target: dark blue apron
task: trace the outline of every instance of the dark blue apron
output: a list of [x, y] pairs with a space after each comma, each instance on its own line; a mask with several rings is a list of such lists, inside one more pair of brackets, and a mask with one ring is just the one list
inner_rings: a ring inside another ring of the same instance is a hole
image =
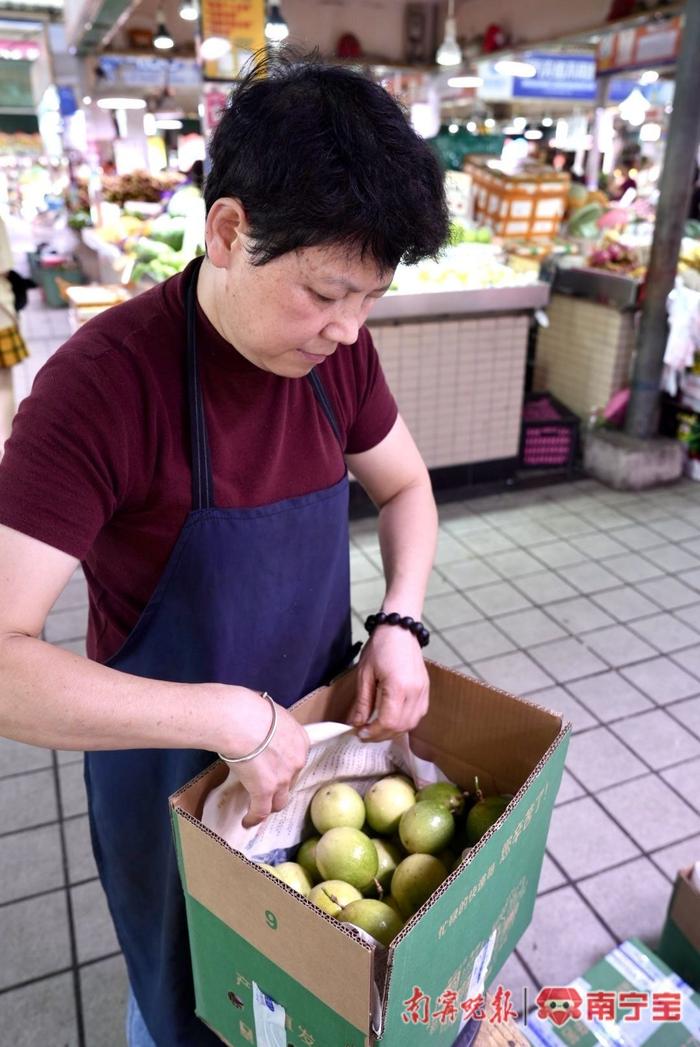
[[[333, 676], [351, 661], [348, 511], [348, 474], [330, 488], [253, 509], [216, 508], [197, 358], [196, 285], [198, 266], [192, 267], [186, 289], [187, 363], [192, 462], [192, 507], [155, 592], [123, 646], [107, 664], [116, 669], [151, 679], [191, 683], [212, 682], [235, 684], [269, 693], [285, 707]], [[183, 896], [177, 869], [168, 810], [168, 796], [210, 764], [215, 757], [208, 751], [153, 749], [86, 753], [85, 769], [94, 852], [138, 1005], [157, 1047], [210, 1047], [221, 1042], [194, 1016], [194, 1000]], [[317, 374], [308, 374], [316, 398], [342, 448], [338, 426]]]

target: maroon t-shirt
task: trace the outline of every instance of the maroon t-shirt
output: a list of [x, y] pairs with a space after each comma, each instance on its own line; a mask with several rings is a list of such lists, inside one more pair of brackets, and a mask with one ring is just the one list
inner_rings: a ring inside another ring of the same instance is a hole
[[[183, 273], [124, 304], [110, 309], [83, 326], [50, 359], [37, 376], [30, 396], [21, 403], [0, 467], [0, 522], [83, 560], [90, 593], [88, 654], [103, 662], [115, 653], [135, 624], [157, 584], [191, 506], [191, 469], [184, 376], [185, 336], [183, 281]], [[281, 377], [254, 366], [219, 335], [200, 310], [198, 316], [198, 352], [212, 462], [215, 504], [220, 507], [254, 507], [323, 489], [339, 481], [345, 469], [343, 454], [308, 380]], [[348, 454], [371, 449], [387, 435], [398, 413], [382, 372], [369, 332], [363, 327], [354, 346], [341, 346], [319, 369]]]

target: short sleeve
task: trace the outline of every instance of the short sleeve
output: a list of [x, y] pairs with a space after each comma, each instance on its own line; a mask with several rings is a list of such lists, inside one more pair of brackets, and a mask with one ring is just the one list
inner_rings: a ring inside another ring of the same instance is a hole
[[398, 413], [397, 404], [390, 390], [380, 363], [379, 357], [368, 328], [362, 327], [352, 358], [355, 373], [356, 389], [356, 414], [350, 422], [347, 432], [346, 453], [357, 454], [371, 449], [386, 437], [395, 423]]
[[36, 377], [31, 394], [21, 403], [0, 466], [0, 523], [84, 560], [101, 529], [123, 499], [129, 484], [129, 437], [138, 423], [125, 390], [130, 382], [126, 365], [109, 352], [89, 356], [69, 350], [70, 341], [49, 360]]

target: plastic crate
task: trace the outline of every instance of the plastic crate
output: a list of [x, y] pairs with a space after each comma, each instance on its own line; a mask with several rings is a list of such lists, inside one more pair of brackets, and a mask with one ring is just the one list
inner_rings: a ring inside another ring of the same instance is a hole
[[63, 262], [59, 264], [43, 264], [39, 254], [29, 253], [28, 258], [31, 276], [37, 284], [41, 288], [45, 302], [50, 308], [67, 308], [68, 300], [61, 292], [60, 286], [57, 282], [57, 277], [65, 284], [84, 284], [86, 279], [81, 269], [76, 265]]
[[570, 472], [573, 468], [577, 454], [580, 419], [576, 415], [549, 393], [534, 393], [526, 395], [523, 407], [521, 433], [519, 464], [520, 468], [565, 468]]
[[551, 241], [557, 234], [566, 209], [571, 176], [566, 173], [543, 167], [534, 167], [517, 174], [508, 174], [479, 159], [470, 159], [464, 163], [464, 170], [472, 177], [474, 218], [491, 226], [496, 234], [505, 237], [529, 240]]

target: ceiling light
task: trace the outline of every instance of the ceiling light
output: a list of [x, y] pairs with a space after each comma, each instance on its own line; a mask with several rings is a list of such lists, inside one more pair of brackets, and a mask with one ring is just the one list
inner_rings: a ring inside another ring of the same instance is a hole
[[641, 141], [648, 142], [655, 142], [660, 140], [662, 131], [661, 125], [657, 123], [644, 123], [640, 128], [639, 136]]
[[200, 55], [203, 60], [208, 61], [217, 61], [225, 55], [231, 50], [231, 44], [229, 40], [220, 36], [211, 36], [202, 41], [200, 48]]
[[524, 137], [528, 140], [537, 140], [542, 139], [543, 135], [543, 131], [536, 129], [529, 129], [524, 132]]
[[477, 124], [473, 121], [469, 121], [466, 126], [467, 130], [471, 133], [477, 133]]
[[459, 125], [453, 122], [449, 124], [448, 129], [449, 133], [453, 134], [457, 133], [459, 129]]
[[168, 32], [165, 22], [164, 11], [160, 9], [157, 16], [157, 32], [152, 44], [156, 49], [163, 50], [168, 50], [174, 47], [174, 40]]
[[196, 0], [182, 0], [182, 1], [179, 7], [179, 15], [183, 20], [190, 21], [196, 21], [199, 16], [199, 6]]
[[553, 119], [550, 117], [543, 117], [541, 124], [544, 127], [551, 127], [553, 124]]
[[82, 98], [82, 104], [88, 106], [92, 103], [92, 99], [91, 96], [87, 95]]
[[528, 62], [508, 59], [503, 59], [496, 62], [494, 66], [495, 71], [501, 75], [517, 77], [523, 79], [533, 77], [537, 75], [537, 70], [534, 64]]
[[267, 18], [264, 30], [264, 34], [267, 41], [271, 44], [279, 44], [285, 40], [289, 34], [289, 29], [287, 24], [281, 13], [277, 0], [269, 0]]
[[490, 117], [485, 119], [484, 123], [485, 127], [489, 128], [490, 129], [494, 127], [495, 127], [496, 123], [495, 119]]
[[621, 118], [633, 126], [639, 126], [644, 123], [646, 112], [650, 108], [650, 104], [638, 88], [634, 88], [624, 101], [619, 104], [618, 108]]
[[464, 76], [460, 76], [450, 77], [447, 82], [449, 87], [458, 88], [475, 88], [483, 85], [483, 80], [481, 77], [472, 75], [466, 75]]
[[512, 119], [512, 124], [519, 133], [525, 130], [527, 126], [527, 118], [519, 116]]
[[134, 110], [142, 109], [146, 108], [146, 100], [132, 97], [106, 97], [97, 100], [97, 106], [102, 109], [109, 110], [129, 109]]
[[640, 85], [645, 86], [655, 83], [659, 78], [659, 73], [655, 70], [647, 70], [642, 73], [639, 79]]
[[173, 119], [157, 119], [155, 123], [158, 130], [182, 130], [183, 124], [181, 120]]
[[456, 23], [454, 15], [454, 0], [448, 0], [448, 10], [445, 25], [444, 39], [437, 51], [436, 56], [436, 61], [439, 65], [446, 66], [456, 66], [461, 64], [462, 60], [462, 52], [457, 40], [456, 27]]

